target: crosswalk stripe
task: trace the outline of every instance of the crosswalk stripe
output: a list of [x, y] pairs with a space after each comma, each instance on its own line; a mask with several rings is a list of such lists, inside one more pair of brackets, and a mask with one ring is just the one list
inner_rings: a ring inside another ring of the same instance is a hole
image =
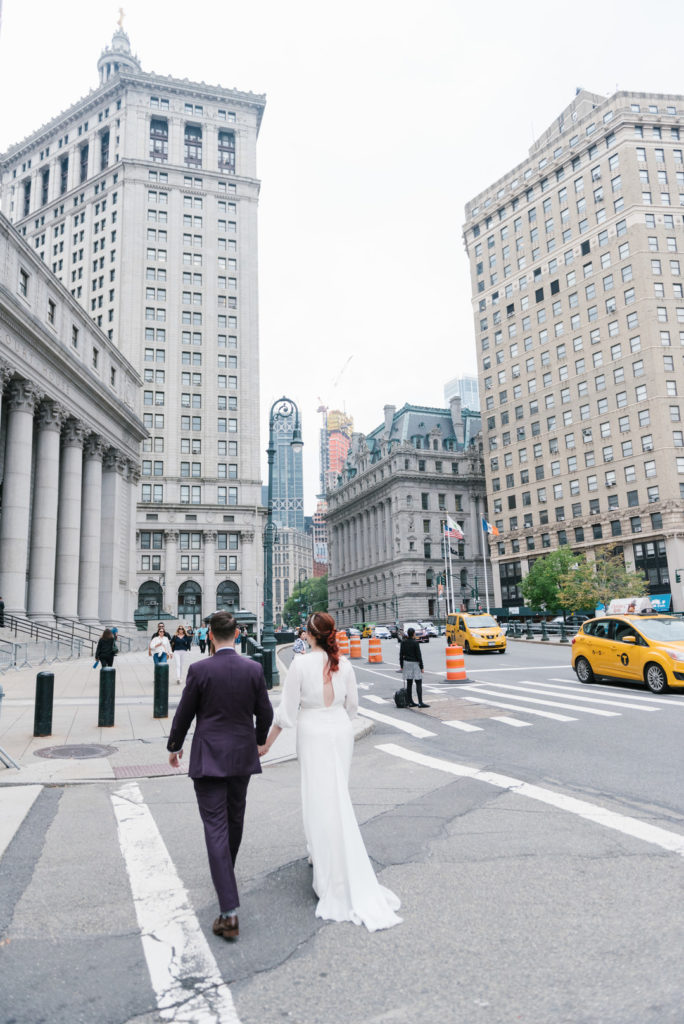
[[375, 695], [369, 694], [364, 694], [364, 699], [372, 702], [378, 704], [386, 704], [386, 700], [383, 698]]
[[491, 720], [501, 722], [510, 726], [517, 727], [525, 727], [530, 725], [531, 723], [526, 722], [513, 718], [505, 716], [493, 716]]
[[224, 982], [182, 883], [137, 783], [127, 783], [112, 794], [111, 798], [117, 822], [119, 841], [129, 877], [144, 953], [162, 1019], [185, 1024], [240, 1024], [230, 990]]
[[552, 712], [542, 711], [538, 709], [509, 703], [504, 703], [483, 697], [479, 698], [463, 694], [463, 699], [482, 705], [497, 707], [509, 710], [521, 711], [528, 714], [546, 718], [557, 721], [567, 722], [576, 721], [577, 719], [573, 717]]
[[647, 842], [684, 857], [684, 835], [666, 830], [647, 822], [612, 811], [602, 806], [510, 777], [433, 757], [391, 743], [375, 745], [379, 749], [392, 756], [460, 777], [466, 777], [513, 793], [517, 796], [533, 799], [634, 838]]
[[483, 731], [481, 727], [472, 724], [467, 722], [455, 720], [445, 721], [442, 724], [466, 732]]
[[408, 721], [404, 721], [399, 719], [360, 707], [358, 711], [359, 715], [390, 725], [417, 738], [423, 738], [435, 736], [436, 734], [427, 730]]
[[[603, 717], [619, 717], [620, 713], [565, 703], [551, 701], [541, 700], [537, 698], [527, 697], [516, 691], [516, 698], [527, 703], [536, 704], [545, 706], [562, 708]], [[501, 694], [496, 690], [481, 689], [480, 683], [473, 687], [468, 687], [468, 689], [473, 689], [478, 693], [497, 696], [506, 696], [505, 694]]]
[[[621, 702], [623, 698], [633, 701], [637, 701], [658, 706], [666, 706], [669, 708], [677, 707], [684, 708], [684, 704], [678, 703], [666, 697], [659, 697], [654, 694], [649, 696], [638, 694], [628, 691], [621, 690], [610, 687], [611, 697], [614, 694], [616, 700]], [[544, 682], [543, 685], [550, 686], [554, 683], [566, 684], [562, 686], [554, 686], [553, 689], [564, 689], [576, 692], [577, 688], [577, 681], [551, 677], [552, 682]], [[606, 692], [604, 689], [597, 692]]]
[[[657, 712], [659, 708], [645, 706], [604, 698], [598, 698], [586, 696], [573, 691], [573, 699], [587, 703], [600, 704], [615, 706], [637, 710], [644, 712]], [[517, 685], [511, 684], [495, 683], [489, 684], [499, 689], [512, 690], [524, 693], [531, 693], [540, 695], [553, 696], [561, 698], [563, 696], [552, 690], [540, 689], [533, 683], [529, 681], [522, 681]]]
[[42, 789], [42, 785], [29, 785], [25, 786], [6, 786], [0, 793], [0, 857], [2, 856], [36, 800]]

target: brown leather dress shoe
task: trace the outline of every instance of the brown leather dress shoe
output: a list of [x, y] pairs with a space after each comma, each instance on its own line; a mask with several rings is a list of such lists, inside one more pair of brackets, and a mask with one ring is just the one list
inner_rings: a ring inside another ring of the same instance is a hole
[[239, 935], [239, 924], [237, 915], [232, 915], [226, 917], [220, 916], [216, 919], [213, 925], [213, 933], [229, 941], [234, 941], [238, 939]]

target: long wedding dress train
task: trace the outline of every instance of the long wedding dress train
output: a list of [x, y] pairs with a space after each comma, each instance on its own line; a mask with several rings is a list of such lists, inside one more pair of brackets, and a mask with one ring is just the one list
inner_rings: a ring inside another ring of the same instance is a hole
[[328, 920], [347, 921], [364, 925], [371, 931], [392, 927], [403, 920], [396, 914], [401, 901], [392, 891], [379, 884], [367, 854], [351, 801], [348, 785], [354, 742], [351, 720], [357, 709], [356, 684], [353, 670], [346, 658], [341, 658], [338, 672], [333, 674], [334, 701], [329, 708], [323, 705], [323, 669], [327, 659], [323, 652], [314, 651], [307, 655], [296, 657], [290, 668], [275, 720], [283, 728], [296, 724], [298, 757], [300, 762], [303, 821], [308, 849], [313, 865], [313, 887], [319, 899], [315, 916]]

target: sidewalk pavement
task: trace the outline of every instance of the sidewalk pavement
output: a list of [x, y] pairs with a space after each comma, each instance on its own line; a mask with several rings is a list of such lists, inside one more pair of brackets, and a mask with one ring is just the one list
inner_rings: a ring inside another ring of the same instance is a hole
[[[73, 660], [8, 672], [0, 677], [5, 696], [0, 702], [0, 749], [21, 767], [7, 769], [0, 760], [0, 785], [63, 784], [181, 774], [186, 774], [190, 743], [186, 742], [182, 768], [170, 768], [166, 747], [170, 725], [183, 688], [177, 682], [174, 662], [169, 664], [169, 716], [163, 719], [153, 718], [154, 668], [152, 659], [145, 650], [116, 656], [115, 726], [98, 727], [99, 669], [92, 669], [92, 658]], [[54, 672], [52, 732], [50, 736], [33, 737], [36, 677], [40, 670]], [[296, 758], [296, 730], [285, 730], [273, 750], [261, 763], [270, 764]], [[372, 723], [358, 718], [354, 721], [356, 739], [372, 731]], [[281, 685], [287, 672], [287, 662], [280, 647], [277, 654]], [[185, 663], [183, 681], [189, 664], [205, 656], [194, 648]], [[273, 704], [278, 706], [282, 688], [277, 687], [268, 692]], [[57, 756], [40, 755], [53, 748]], [[101, 744], [106, 750], [96, 750]]]

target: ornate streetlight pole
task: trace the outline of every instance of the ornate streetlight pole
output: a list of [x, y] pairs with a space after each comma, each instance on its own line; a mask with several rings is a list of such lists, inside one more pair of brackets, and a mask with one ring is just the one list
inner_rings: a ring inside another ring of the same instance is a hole
[[269, 444], [267, 449], [268, 469], [267, 519], [264, 535], [264, 619], [261, 643], [264, 650], [264, 670], [268, 688], [279, 685], [279, 677], [275, 655], [276, 645], [273, 617], [273, 552], [275, 527], [273, 523], [273, 469], [276, 451], [274, 438], [276, 421], [289, 418], [294, 414], [295, 419], [291, 445], [295, 453], [301, 450], [303, 445], [300, 426], [298, 406], [293, 401], [283, 396], [271, 405], [269, 417]]

